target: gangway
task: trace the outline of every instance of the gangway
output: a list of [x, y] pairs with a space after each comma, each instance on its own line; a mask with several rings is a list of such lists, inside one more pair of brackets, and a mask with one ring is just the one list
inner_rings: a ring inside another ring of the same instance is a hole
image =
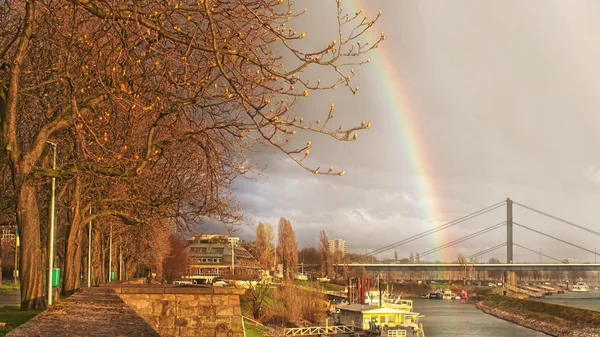
[[349, 334], [353, 334], [355, 330], [353, 326], [349, 325], [334, 325], [332, 326], [306, 327], [294, 328], [288, 328], [284, 329], [285, 336], [307, 336], [326, 335]]

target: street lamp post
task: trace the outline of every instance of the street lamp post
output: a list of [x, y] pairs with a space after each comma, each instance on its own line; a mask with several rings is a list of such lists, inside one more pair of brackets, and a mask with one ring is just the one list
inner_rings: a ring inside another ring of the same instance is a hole
[[[52, 186], [50, 212], [50, 229], [49, 248], [49, 252], [48, 256], [49, 260], [48, 267], [47, 287], [48, 291], [48, 298], [47, 300], [48, 306], [52, 305], [52, 290], [53, 278], [52, 278], [54, 254], [54, 247], [55, 213], [55, 202], [56, 179], [54, 176], [52, 179]], [[47, 141], [48, 144], [52, 145], [53, 149], [53, 163], [52, 167], [54, 171], [56, 168], [56, 156], [57, 144]]]
[[17, 228], [15, 232], [15, 249], [13, 278], [13, 284], [17, 285], [18, 277], [18, 255], [20, 243], [20, 240], [18, 228]]
[[233, 276], [235, 273], [234, 269], [235, 267], [234, 262], [235, 256], [234, 247], [234, 243], [232, 239], [231, 242], [231, 272]]
[[[91, 270], [92, 260], [92, 223], [91, 219], [89, 223], [88, 238], [88, 263], [87, 284], [88, 288], [91, 287], [91, 282], [92, 268]], [[92, 209], [90, 206], [90, 216], [92, 213]]]
[[112, 224], [110, 225], [109, 242], [109, 269], [108, 282], [111, 282], [112, 280]]
[[120, 282], [123, 278], [123, 266], [122, 249], [123, 251], [122, 244], [122, 237], [120, 237], [119, 254], [119, 280]]

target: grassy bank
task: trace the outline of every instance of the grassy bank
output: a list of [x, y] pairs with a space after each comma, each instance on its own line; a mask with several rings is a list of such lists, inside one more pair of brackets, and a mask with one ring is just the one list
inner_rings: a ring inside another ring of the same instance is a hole
[[259, 326], [253, 325], [246, 321], [244, 321], [244, 325], [246, 336], [247, 337], [263, 337], [267, 336], [267, 331], [266, 329]]
[[34, 311], [20, 311], [18, 306], [9, 306], [0, 308], [0, 322], [7, 324], [0, 328], [0, 337], [2, 337], [20, 325], [23, 324], [41, 312], [40, 310]]
[[15, 291], [20, 289], [19, 284], [7, 283], [3, 283], [1, 287], [0, 288], [0, 293], [5, 292]]
[[245, 295], [241, 297], [241, 307], [243, 315], [254, 318], [263, 324], [275, 327], [292, 327], [303, 326], [322, 323], [327, 317], [327, 311], [329, 304], [326, 296], [317, 289], [308, 284], [304, 286], [298, 283], [292, 283], [288, 284], [279, 284], [275, 286], [269, 286], [257, 287], [247, 290]]
[[504, 296], [497, 295], [489, 298], [484, 301], [487, 306], [508, 312], [523, 315], [530, 318], [534, 318], [543, 321], [550, 321], [554, 320], [567, 321], [571, 322], [575, 324], [579, 323], [588, 326], [600, 326], [600, 311], [589, 310], [585, 309], [543, 302], [513, 298]]

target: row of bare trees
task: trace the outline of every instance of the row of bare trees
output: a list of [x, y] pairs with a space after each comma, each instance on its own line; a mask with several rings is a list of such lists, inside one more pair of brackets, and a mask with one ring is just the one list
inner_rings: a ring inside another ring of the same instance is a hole
[[344, 259], [340, 252], [332, 252], [329, 247], [329, 240], [325, 230], [319, 231], [319, 248], [308, 247], [298, 250], [295, 234], [290, 221], [285, 218], [280, 218], [277, 236], [277, 245], [274, 244], [275, 234], [273, 226], [267, 223], [259, 222], [256, 229], [256, 237], [250, 248], [251, 252], [263, 269], [268, 270], [275, 270], [278, 263], [283, 265], [284, 277], [287, 281], [293, 279], [298, 269], [299, 262], [321, 266], [320, 273], [324, 276], [335, 277], [334, 264], [342, 262], [355, 257], [353, 254], [349, 254], [348, 259]]
[[[191, 1], [75, 0], [8, 0], [0, 2], [0, 131], [1, 212], [17, 224], [21, 234], [21, 309], [45, 308], [43, 278], [50, 178], [57, 178], [58, 196], [57, 218], [64, 262], [63, 290], [70, 293], [79, 287], [85, 226], [93, 220], [96, 252], [103, 252], [110, 226], [123, 243], [125, 259], [133, 264], [161, 265], [160, 259], [168, 255], [169, 234], [211, 218], [230, 225], [242, 219], [231, 187], [234, 179], [257, 172], [249, 159], [259, 144], [274, 147], [302, 167], [315, 174], [343, 175], [344, 171], [315, 169], [304, 163], [312, 144], [292, 141], [297, 132], [320, 133], [341, 141], [355, 140], [358, 132], [371, 126], [365, 122], [353, 127], [329, 127], [334, 116], [333, 104], [322, 120], [304, 121], [301, 112], [293, 110], [294, 105], [315, 90], [332, 90], [342, 85], [356, 92], [351, 85], [355, 67], [368, 61], [361, 56], [378, 45], [383, 37], [369, 44], [357, 41], [377, 19], [367, 19], [361, 12], [347, 15], [337, 0], [336, 39], [316, 50], [299, 49], [296, 41], [307, 37], [291, 29], [299, 13], [291, 2], [255, 0], [236, 2], [216, 0]], [[311, 77], [313, 67], [325, 74], [323, 81]], [[53, 148], [48, 142], [56, 143], [57, 167], [52, 169]], [[94, 265], [100, 263], [106, 255], [94, 255]]]
[[283, 276], [285, 280], [292, 280], [297, 272], [298, 258], [298, 252], [295, 234], [291, 222], [285, 218], [280, 218], [277, 235], [277, 241], [275, 246], [275, 234], [273, 226], [267, 223], [259, 222], [257, 227], [255, 240], [251, 245], [250, 250], [253, 255], [262, 268], [266, 270], [275, 270], [280, 263], [283, 267]]

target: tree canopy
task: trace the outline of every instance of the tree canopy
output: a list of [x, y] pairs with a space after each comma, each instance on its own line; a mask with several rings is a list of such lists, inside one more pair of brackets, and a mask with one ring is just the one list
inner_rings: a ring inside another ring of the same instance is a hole
[[[313, 50], [298, 47], [297, 41], [307, 38], [305, 33], [297, 33], [292, 27], [303, 12], [287, 1], [248, 0], [236, 2], [217, 0], [188, 1], [78, 0], [9, 0], [0, 2], [0, 163], [11, 188], [2, 194], [15, 202], [1, 206], [13, 217], [21, 232], [21, 269], [22, 309], [44, 308], [41, 215], [45, 213], [45, 183], [51, 177], [58, 178], [59, 192], [64, 198], [61, 224], [65, 229], [65, 274], [68, 290], [78, 287], [83, 226], [94, 219], [100, 224], [116, 223], [150, 229], [157, 224], [171, 224], [161, 227], [168, 231], [213, 219], [226, 223], [237, 223], [241, 218], [231, 182], [258, 170], [248, 158], [264, 145], [275, 148], [303, 168], [315, 174], [343, 175], [345, 171], [308, 166], [304, 160], [310, 155], [311, 141], [299, 146], [290, 140], [298, 133], [320, 133], [341, 141], [357, 140], [358, 132], [371, 126], [366, 120], [347, 127], [334, 126], [334, 104], [324, 111], [323, 119], [305, 121], [301, 112], [294, 110], [295, 105], [316, 90], [332, 90], [345, 85], [353, 94], [359, 89], [351, 84], [357, 66], [369, 61], [363, 55], [377, 46], [384, 38], [368, 43], [358, 40], [379, 18], [368, 19], [360, 12], [350, 14], [344, 13], [339, 0], [333, 18], [337, 23], [337, 39]], [[312, 68], [331, 72], [328, 80], [311, 77], [307, 71]], [[57, 144], [58, 166], [52, 169], [49, 141]]]

